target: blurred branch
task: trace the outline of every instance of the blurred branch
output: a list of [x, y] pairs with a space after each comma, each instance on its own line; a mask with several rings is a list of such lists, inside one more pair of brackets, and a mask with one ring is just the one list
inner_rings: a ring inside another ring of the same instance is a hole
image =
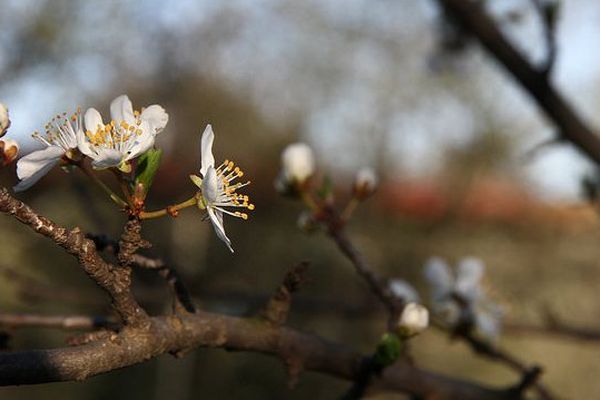
[[345, 230], [345, 224], [332, 206], [324, 206], [318, 219], [323, 221], [327, 225], [329, 235], [337, 245], [340, 250], [351, 262], [354, 266], [357, 272], [366, 282], [369, 286], [371, 290], [387, 308], [390, 314], [390, 324], [393, 324], [403, 306], [403, 301], [395, 296], [389, 288], [387, 281], [373, 269], [347, 236]]
[[100, 316], [89, 317], [91, 316], [48, 316], [32, 314], [14, 314], [0, 313], [0, 327], [5, 328], [43, 327], [44, 328], [55, 328], [71, 330], [85, 330], [101, 328], [106, 328], [114, 330], [118, 327], [114, 320]]
[[472, 0], [437, 0], [439, 4], [468, 30], [473, 36], [477, 38], [493, 57], [497, 59], [533, 98], [551, 121], [559, 128], [561, 136], [572, 143], [592, 160], [600, 165], [600, 140], [568, 103], [546, 78], [545, 68], [538, 69], [531, 65], [524, 57], [508, 40], [497, 26], [492, 18], [486, 14], [481, 2], [476, 2]]
[[[545, 400], [551, 400], [555, 398], [545, 386], [537, 380], [542, 371], [540, 367], [535, 365], [530, 367], [512, 355], [500, 348], [478, 338], [473, 334], [472, 329], [467, 329], [463, 330], [459, 328], [453, 334], [463, 339], [476, 353], [492, 360], [506, 365], [522, 375], [522, 382], [514, 388], [521, 394], [528, 386], [534, 386], [541, 398]], [[535, 374], [531, 372], [535, 370]], [[533, 375], [535, 375], [535, 379], [533, 379]]]

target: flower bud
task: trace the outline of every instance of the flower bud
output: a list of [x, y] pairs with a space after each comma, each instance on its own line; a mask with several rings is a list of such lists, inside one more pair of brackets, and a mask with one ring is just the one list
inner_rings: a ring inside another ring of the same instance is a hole
[[283, 178], [291, 183], [300, 184], [304, 183], [314, 172], [315, 164], [313, 153], [311, 148], [306, 143], [294, 143], [287, 146], [282, 153]]
[[424, 306], [417, 303], [408, 303], [404, 308], [400, 316], [397, 329], [400, 336], [406, 338], [416, 335], [423, 331], [428, 327], [429, 321], [429, 312]]
[[5, 166], [15, 161], [18, 155], [19, 151], [19, 146], [17, 142], [11, 139], [2, 139], [0, 142], [0, 152], [1, 162], [3, 166]]
[[0, 137], [4, 136], [6, 132], [10, 125], [10, 121], [7, 108], [4, 104], [0, 103]]
[[376, 174], [373, 169], [368, 167], [364, 167], [356, 173], [354, 181], [353, 190], [355, 197], [362, 201], [374, 193], [378, 183], [378, 179]]

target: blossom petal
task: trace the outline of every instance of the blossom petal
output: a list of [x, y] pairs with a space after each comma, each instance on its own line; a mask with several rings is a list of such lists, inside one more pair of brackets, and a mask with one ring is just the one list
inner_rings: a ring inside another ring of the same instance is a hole
[[137, 157], [145, 152], [151, 148], [154, 144], [155, 139], [155, 135], [151, 131], [148, 122], [142, 120], [142, 124], [140, 126], [141, 134], [135, 140], [131, 146], [126, 150], [125, 159], [127, 161]]
[[395, 296], [401, 299], [405, 302], [419, 302], [419, 295], [417, 291], [411, 284], [406, 281], [402, 279], [392, 279], [389, 283], [389, 288]]
[[92, 147], [88, 140], [88, 139], [82, 129], [81, 129], [77, 131], [77, 148], [85, 155], [89, 157], [93, 157], [94, 153], [92, 149]]
[[97, 148], [97, 153], [93, 156], [94, 160], [91, 165], [96, 169], [104, 169], [112, 167], [118, 167], [123, 161], [123, 154], [119, 151], [114, 149], [102, 148]]
[[141, 121], [147, 121], [153, 134], [156, 134], [162, 131], [166, 125], [168, 121], [169, 117], [164, 108], [159, 105], [151, 105], [143, 110], [140, 116]]
[[436, 302], [447, 296], [452, 292], [454, 284], [454, 280], [450, 272], [449, 266], [440, 257], [432, 257], [426, 262], [424, 274], [426, 279], [430, 283], [432, 291], [432, 296]]
[[458, 265], [456, 282], [454, 290], [468, 300], [473, 301], [480, 297], [482, 295], [481, 282], [484, 272], [485, 267], [482, 261], [473, 257], [468, 257], [461, 260]]
[[223, 221], [223, 215], [221, 211], [208, 207], [207, 210], [210, 219], [217, 235], [228, 247], [232, 254], [234, 251], [231, 245], [231, 241], [226, 235], [224, 228]]
[[200, 171], [203, 177], [204, 177], [209, 167], [214, 167], [215, 160], [212, 153], [212, 149], [214, 138], [214, 134], [210, 123], [205, 129], [202, 135], [201, 142], [201, 169]]
[[202, 181], [202, 194], [209, 204], [214, 203], [217, 199], [219, 187], [218, 186], [218, 180], [217, 176], [216, 171], [213, 167], [209, 167], [207, 170], [203, 180]]
[[20, 159], [17, 163], [17, 177], [22, 180], [13, 188], [17, 192], [24, 191], [33, 185], [53, 168], [59, 161], [66, 151], [58, 146], [50, 146], [43, 150], [35, 151]]
[[97, 110], [93, 108], [89, 108], [86, 112], [84, 116], [84, 122], [86, 131], [96, 132], [98, 128], [104, 126], [101, 115]]
[[117, 123], [124, 121], [131, 125], [135, 124], [135, 118], [132, 103], [127, 95], [121, 95], [116, 98], [111, 102], [110, 107], [111, 118]]

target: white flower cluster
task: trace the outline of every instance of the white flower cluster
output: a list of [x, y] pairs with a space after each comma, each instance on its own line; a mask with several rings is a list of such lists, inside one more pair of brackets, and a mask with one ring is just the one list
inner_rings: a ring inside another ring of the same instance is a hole
[[44, 148], [33, 152], [17, 161], [17, 176], [21, 181], [14, 187], [15, 191], [22, 191], [28, 189], [64, 159], [76, 161], [84, 155], [92, 159], [92, 165], [98, 169], [117, 167], [124, 169], [128, 166], [127, 162], [142, 154], [153, 146], [156, 135], [163, 130], [168, 121], [168, 115], [160, 105], [151, 105], [140, 112], [134, 110], [130, 99], [125, 95], [121, 95], [112, 101], [110, 106], [111, 120], [105, 125], [99, 112], [93, 108], [89, 108], [82, 119], [80, 109], [69, 116], [65, 113], [56, 116], [45, 126], [45, 134], [34, 133], [33, 137], [43, 144]]
[[[484, 274], [484, 265], [482, 261], [473, 257], [466, 257], [459, 262], [455, 274], [445, 261], [437, 257], [432, 257], [425, 263], [424, 274], [430, 288], [432, 313], [446, 323], [450, 328], [462, 323], [471, 323], [479, 334], [491, 340], [495, 340], [499, 336], [504, 312], [500, 306], [488, 298], [482, 285], [482, 281]], [[406, 302], [419, 302], [419, 295], [416, 289], [409, 283], [401, 279], [392, 279], [389, 284], [390, 291], [396, 296]]]
[[[33, 137], [43, 144], [44, 148], [26, 155], [17, 162], [17, 172], [20, 182], [14, 187], [15, 191], [22, 191], [29, 188], [58, 164], [80, 166], [85, 157], [90, 158], [92, 167], [96, 169], [114, 168], [124, 173], [129, 173], [132, 169], [131, 161], [143, 154], [154, 146], [155, 138], [165, 127], [169, 119], [168, 115], [161, 105], [151, 105], [139, 111], [134, 110], [130, 99], [125, 94], [113, 99], [110, 105], [111, 120], [105, 124], [100, 113], [94, 108], [90, 108], [82, 115], [79, 109], [71, 115], [64, 114], [55, 116], [46, 126], [45, 134], [34, 133]], [[233, 251], [230, 240], [226, 235], [223, 223], [223, 213], [245, 219], [249, 218], [245, 212], [231, 211], [227, 208], [254, 210], [254, 205], [250, 203], [248, 196], [237, 193], [238, 189], [247, 185], [251, 182], [233, 182], [244, 174], [232, 161], [226, 160], [216, 167], [212, 149], [214, 134], [212, 128], [209, 124], [201, 137], [201, 167], [198, 175], [191, 175], [192, 182], [200, 189], [190, 203], [206, 211], [218, 237]], [[0, 109], [0, 122], [4, 124], [5, 107]]]

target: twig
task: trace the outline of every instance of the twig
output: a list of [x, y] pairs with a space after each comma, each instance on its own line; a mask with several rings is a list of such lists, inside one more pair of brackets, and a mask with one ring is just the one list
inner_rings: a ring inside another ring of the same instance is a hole
[[267, 304], [260, 314], [267, 321], [276, 326], [281, 326], [286, 322], [290, 309], [292, 298], [292, 294], [297, 291], [306, 280], [306, 273], [309, 263], [303, 262], [294, 266], [287, 271], [283, 281], [276, 291], [269, 300]]
[[[161, 277], [166, 281], [173, 295], [174, 301], [174, 306], [175, 311], [182, 310], [192, 313], [196, 312], [196, 307], [189, 292], [175, 267], [170, 266], [159, 258], [152, 258], [136, 253], [128, 255], [132, 266], [144, 269], [156, 270]], [[86, 237], [94, 241], [99, 251], [108, 251], [116, 255], [119, 253], [119, 243], [113, 239], [105, 235], [87, 234]]]
[[112, 301], [113, 306], [123, 321], [129, 324], [136, 324], [147, 318], [147, 315], [134, 298], [130, 290], [130, 277], [125, 268], [116, 268], [102, 259], [96, 251], [94, 243], [85, 237], [79, 228], [69, 230], [56, 224], [48, 219], [35, 213], [29, 206], [11, 196], [3, 187], [0, 191], [0, 212], [13, 216], [19, 221], [28, 226], [36, 232], [47, 237], [78, 259], [80, 265], [89, 277], [108, 293]]
[[[537, 380], [537, 375], [541, 374], [541, 369], [537, 366], [530, 367], [510, 354], [491, 344], [474, 336], [471, 329], [460, 330], [460, 328], [453, 333], [457, 336], [465, 340], [476, 353], [495, 361], [502, 363], [506, 365], [523, 376], [522, 381], [525, 381], [525, 377], [529, 375], [533, 369], [539, 370], [536, 374], [536, 379], [529, 384], [535, 387], [542, 399], [547, 400], [551, 400], [555, 398], [545, 386]], [[520, 393], [525, 389], [523, 388], [519, 393]]]
[[330, 207], [326, 207], [318, 218], [327, 225], [329, 235], [334, 241], [340, 250], [351, 262], [354, 266], [357, 272], [366, 282], [369, 286], [371, 290], [387, 308], [390, 314], [390, 324], [394, 324], [399, 313], [402, 309], [403, 305], [403, 301], [394, 295], [389, 288], [386, 280], [375, 271], [346, 235], [344, 224], [340, 219], [336, 212]]
[[0, 327], [11, 328], [39, 327], [48, 328], [55, 328], [71, 330], [85, 330], [101, 328], [116, 330], [118, 326], [113, 319], [100, 316], [48, 316], [32, 314], [14, 314], [0, 313]]
[[467, 29], [489, 51], [490, 55], [497, 59], [534, 99], [547, 116], [559, 129], [562, 136], [573, 144], [593, 161], [600, 164], [600, 140], [571, 107], [561, 94], [556, 91], [543, 72], [532, 66], [514, 47], [496, 25], [492, 18], [487, 15], [481, 5], [471, 0], [437, 0], [439, 4]]

